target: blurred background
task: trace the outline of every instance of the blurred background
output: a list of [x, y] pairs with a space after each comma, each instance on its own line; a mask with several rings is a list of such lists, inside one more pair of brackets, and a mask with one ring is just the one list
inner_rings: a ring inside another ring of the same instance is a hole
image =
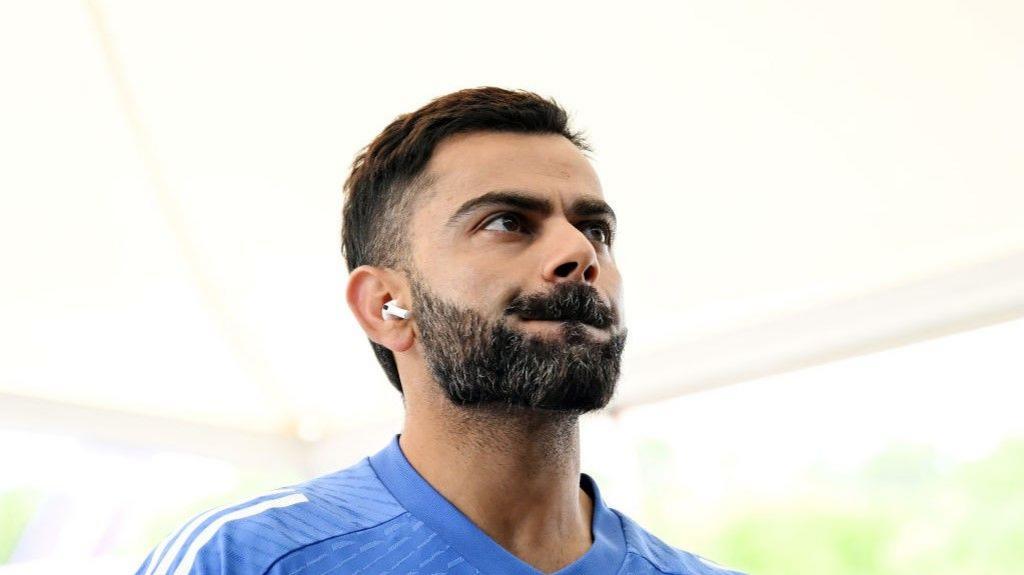
[[607, 198], [620, 216], [616, 258], [624, 276], [630, 338], [614, 407], [583, 420], [583, 470], [595, 476], [609, 502], [672, 544], [754, 574], [1011, 574], [1024, 564], [1024, 45], [1024, 4], [1010, 0], [953, 1], [589, 3], [364, 2], [74, 2], [13, 0], [0, 6], [0, 575], [131, 573], [167, 531], [201, 510], [341, 468], [382, 448], [401, 425], [401, 405], [342, 298], [347, 275], [339, 250], [340, 188], [355, 154], [395, 117], [455, 89], [487, 85], [528, 89], [559, 100], [589, 137]]

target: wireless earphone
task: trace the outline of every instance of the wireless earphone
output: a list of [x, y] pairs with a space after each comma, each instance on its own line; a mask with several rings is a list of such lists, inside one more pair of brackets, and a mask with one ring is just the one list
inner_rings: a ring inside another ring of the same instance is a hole
[[383, 305], [381, 313], [383, 319], [387, 320], [389, 315], [393, 316], [399, 319], [404, 319], [408, 318], [410, 312], [407, 310], [402, 308], [397, 305], [397, 300], [393, 299]]

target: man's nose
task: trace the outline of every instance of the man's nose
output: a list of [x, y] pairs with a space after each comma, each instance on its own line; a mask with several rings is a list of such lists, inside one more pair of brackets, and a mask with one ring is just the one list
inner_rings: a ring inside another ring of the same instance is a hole
[[553, 283], [574, 282], [583, 282], [593, 284], [599, 275], [599, 268], [596, 251], [590, 240], [577, 228], [566, 221], [552, 237], [550, 241], [553, 246], [550, 258], [545, 264], [543, 275], [545, 280]]

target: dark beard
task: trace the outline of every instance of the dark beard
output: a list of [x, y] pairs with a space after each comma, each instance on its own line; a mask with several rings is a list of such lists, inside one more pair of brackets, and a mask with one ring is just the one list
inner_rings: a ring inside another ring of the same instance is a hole
[[627, 330], [612, 333], [608, 341], [594, 341], [581, 323], [610, 328], [618, 323], [615, 311], [602, 302], [593, 286], [581, 283], [558, 283], [550, 295], [518, 297], [509, 304], [505, 312], [532, 318], [557, 318], [562, 320], [563, 341], [544, 339], [510, 329], [506, 321], [490, 322], [473, 310], [460, 308], [441, 299], [415, 278], [410, 278], [416, 320], [426, 361], [432, 375], [451, 402], [463, 407], [514, 407], [578, 413], [584, 413], [605, 407], [613, 396]]

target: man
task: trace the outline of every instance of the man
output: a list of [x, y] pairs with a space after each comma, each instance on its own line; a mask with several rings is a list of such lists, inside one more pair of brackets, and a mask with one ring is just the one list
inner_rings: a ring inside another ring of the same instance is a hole
[[138, 574], [514, 574], [734, 574], [692, 554], [668, 546], [604, 503], [593, 479], [579, 471], [579, 414], [605, 407], [613, 395], [625, 339], [621, 280], [612, 252], [616, 223], [580, 136], [568, 128], [566, 112], [553, 102], [527, 92], [482, 88], [451, 93], [393, 121], [357, 158], [346, 186], [342, 242], [350, 274], [346, 297], [390, 381], [402, 394], [406, 414], [404, 429], [384, 450], [347, 469], [198, 516], [153, 550]]

